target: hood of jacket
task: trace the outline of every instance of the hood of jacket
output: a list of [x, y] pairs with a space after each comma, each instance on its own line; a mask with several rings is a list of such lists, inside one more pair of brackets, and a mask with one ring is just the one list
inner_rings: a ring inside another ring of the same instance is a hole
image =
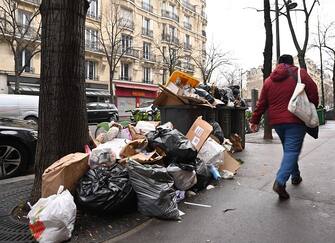
[[287, 79], [290, 76], [296, 76], [297, 70], [298, 68], [295, 66], [282, 63], [280, 65], [279, 63], [273, 72], [272, 72], [270, 76], [272, 81], [276, 82], [280, 82]]

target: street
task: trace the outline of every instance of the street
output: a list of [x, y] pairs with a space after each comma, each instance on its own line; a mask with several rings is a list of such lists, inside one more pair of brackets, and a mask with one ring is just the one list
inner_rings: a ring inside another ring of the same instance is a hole
[[203, 192], [191, 200], [196, 203], [210, 205], [210, 208], [180, 204], [180, 210], [186, 213], [179, 222], [154, 219], [146, 224], [116, 238], [108, 242], [249, 242], [300, 242], [304, 243], [311, 242], [335, 242], [335, 168], [332, 151], [335, 143], [335, 122], [329, 122], [320, 128], [320, 138], [316, 141], [307, 135], [300, 159], [300, 165], [303, 181], [297, 188], [288, 183], [287, 189], [291, 196], [290, 200], [283, 202], [279, 201], [276, 194], [271, 190], [282, 152], [280, 142], [277, 135], [272, 143], [266, 143], [261, 139], [262, 133], [247, 135], [246, 150], [234, 156], [243, 160], [244, 162], [235, 179], [230, 181], [226, 180], [222, 181], [218, 187]]

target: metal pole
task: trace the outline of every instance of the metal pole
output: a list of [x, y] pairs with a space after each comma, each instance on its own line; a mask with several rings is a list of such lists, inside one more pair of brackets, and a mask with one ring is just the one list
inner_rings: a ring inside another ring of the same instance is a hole
[[275, 5], [276, 21], [276, 48], [277, 62], [280, 56], [280, 43], [279, 26], [279, 13], [278, 0], [275, 0]]

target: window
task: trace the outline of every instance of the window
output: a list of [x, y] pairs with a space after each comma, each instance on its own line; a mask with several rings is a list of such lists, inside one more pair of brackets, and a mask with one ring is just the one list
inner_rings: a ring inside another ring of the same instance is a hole
[[134, 28], [133, 19], [133, 13], [132, 11], [127, 9], [121, 8], [121, 25], [127, 28], [133, 29]]
[[150, 3], [150, 0], [142, 0], [142, 8], [150, 12], [153, 12], [153, 7]]
[[166, 78], [167, 70], [166, 69], [163, 70], [162, 79], [162, 83], [164, 86], [166, 82]]
[[185, 49], [191, 49], [191, 47], [190, 36], [186, 34], [185, 36], [185, 40], [184, 45]]
[[147, 67], [143, 67], [143, 82], [146, 83], [151, 83], [151, 68]]
[[132, 47], [132, 36], [123, 34], [122, 37], [121, 41], [122, 43], [122, 49], [123, 53], [125, 51], [130, 51], [130, 50]]
[[28, 22], [30, 21], [32, 17], [31, 13], [19, 10], [18, 12], [17, 19], [19, 27], [19, 29], [21, 32], [21, 34], [28, 34], [30, 33], [27, 33], [27, 29], [32, 25]]
[[169, 28], [169, 33], [171, 37], [176, 37], [176, 28], [175, 27], [170, 25]]
[[152, 37], [153, 35], [153, 33], [151, 29], [150, 28], [150, 21], [151, 23], [150, 19], [146, 18], [143, 17], [143, 21], [142, 24], [143, 22], [142, 30], [142, 34], [148, 36]]
[[121, 78], [119, 79], [124, 80], [130, 80], [129, 75], [129, 64], [125, 63], [121, 63]]
[[87, 28], [86, 27], [85, 36], [86, 47], [90, 49], [97, 49], [98, 45], [98, 31], [93, 29]]
[[19, 51], [18, 67], [18, 71], [21, 71], [23, 67], [23, 71], [25, 72], [32, 72], [31, 63], [31, 55], [32, 55], [30, 51], [26, 49]]
[[88, 16], [96, 19], [99, 18], [98, 2], [98, 0], [91, 0], [90, 3], [90, 4], [87, 14]]
[[85, 78], [89, 80], [97, 80], [97, 63], [94, 61], [88, 60], [86, 61], [85, 62]]
[[150, 56], [151, 44], [146, 42], [143, 42], [143, 58], [146, 59], [150, 59]]

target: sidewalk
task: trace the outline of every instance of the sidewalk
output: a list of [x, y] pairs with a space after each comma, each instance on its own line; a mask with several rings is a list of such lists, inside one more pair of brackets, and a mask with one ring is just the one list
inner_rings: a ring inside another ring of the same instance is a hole
[[[78, 212], [75, 230], [71, 242], [182, 242], [299, 242], [334, 242], [335, 214], [335, 165], [333, 161], [333, 153], [335, 142], [335, 122], [329, 122], [320, 128], [320, 139], [314, 140], [307, 135], [300, 160], [300, 166], [304, 182], [298, 187], [294, 187], [289, 184], [287, 189], [291, 196], [290, 201], [283, 203], [279, 203], [276, 194], [272, 192], [272, 186], [282, 153], [279, 139], [274, 133], [274, 141], [263, 141], [261, 132], [254, 134], [247, 135], [247, 142], [245, 151], [234, 155], [238, 158], [242, 159], [244, 163], [235, 179], [230, 181], [222, 180], [215, 189], [203, 191], [189, 201], [212, 206], [211, 208], [204, 208], [180, 204], [180, 209], [186, 213], [181, 222], [156, 220], [147, 218], [137, 213], [130, 213], [126, 215], [103, 217], [91, 215], [89, 217], [82, 212]], [[24, 177], [0, 181], [0, 242], [33, 242], [27, 225], [13, 220], [10, 215], [11, 210], [17, 205], [24, 202], [29, 195], [32, 186], [33, 176]]]

